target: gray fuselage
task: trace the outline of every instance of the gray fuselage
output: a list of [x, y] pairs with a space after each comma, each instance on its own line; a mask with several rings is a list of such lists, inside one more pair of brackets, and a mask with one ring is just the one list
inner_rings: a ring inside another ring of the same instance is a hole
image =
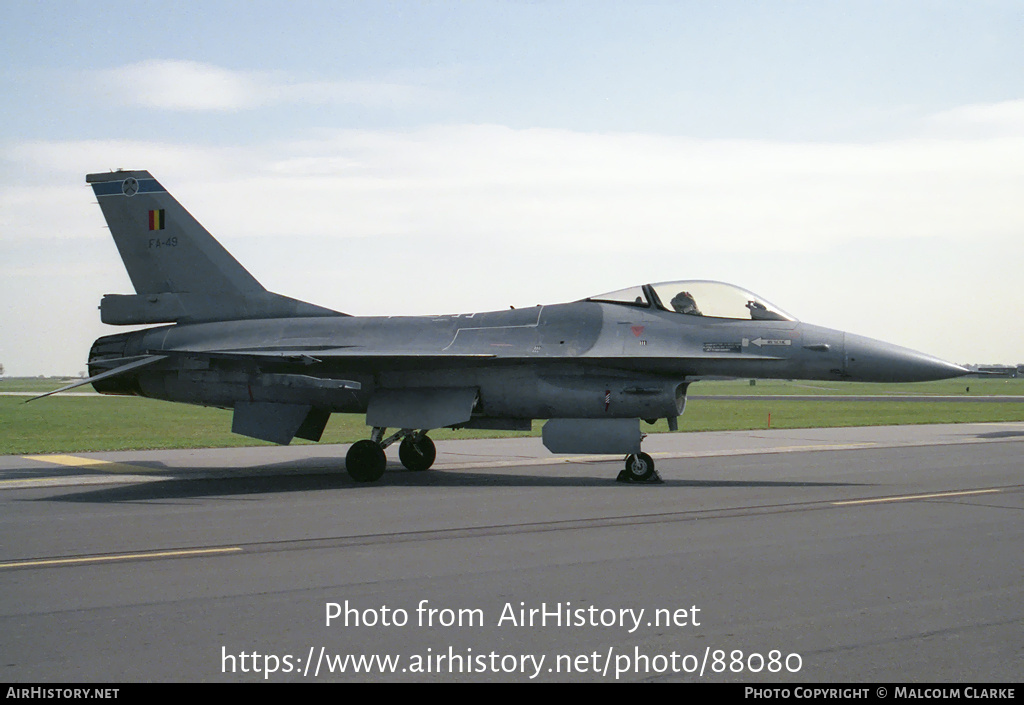
[[[792, 320], [742, 320], [685, 315], [647, 307], [585, 301], [486, 313], [414, 317], [325, 317], [249, 320], [165, 326], [99, 339], [89, 360], [98, 372], [103, 358], [168, 353], [162, 363], [96, 386], [101, 392], [137, 394], [158, 399], [229, 408], [239, 401], [310, 404], [331, 412], [363, 412], [376, 390], [394, 388], [476, 388], [479, 394], [473, 415], [494, 418], [616, 417], [657, 418], [681, 414], [687, 383], [698, 377], [713, 376], [820, 380], [917, 381], [951, 376], [957, 367], [905, 348]], [[357, 383], [341, 388], [331, 380]]]

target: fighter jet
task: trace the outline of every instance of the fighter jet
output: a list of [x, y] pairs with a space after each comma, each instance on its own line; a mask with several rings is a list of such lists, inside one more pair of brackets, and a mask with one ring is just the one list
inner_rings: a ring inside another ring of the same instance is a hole
[[285, 445], [295, 437], [318, 441], [332, 413], [364, 413], [371, 438], [353, 443], [344, 460], [349, 475], [358, 482], [376, 482], [386, 470], [385, 448], [399, 441], [399, 459], [408, 470], [427, 470], [437, 455], [428, 431], [440, 428], [531, 430], [533, 419], [544, 420], [543, 443], [553, 453], [625, 454], [625, 477], [642, 482], [655, 475], [654, 460], [641, 450], [641, 419], [651, 424], [664, 417], [673, 431], [685, 406], [688, 384], [704, 376], [895, 382], [934, 380], [966, 374], [966, 369], [931, 356], [872, 339], [802, 322], [748, 290], [714, 281], [684, 281], [644, 284], [567, 303], [481, 313], [407, 317], [358, 317], [269, 292], [147, 171], [119, 171], [87, 175], [136, 292], [131, 295], [104, 295], [100, 307], [102, 322], [114, 325], [169, 324], [98, 338], [88, 354], [89, 378], [51, 393], [90, 383], [99, 393], [139, 396], [233, 410], [232, 432]]

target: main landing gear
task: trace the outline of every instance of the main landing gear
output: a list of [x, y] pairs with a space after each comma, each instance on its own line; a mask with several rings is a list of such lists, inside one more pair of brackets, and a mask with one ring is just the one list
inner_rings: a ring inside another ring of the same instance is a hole
[[662, 479], [655, 469], [655, 465], [651, 456], [642, 452], [640, 453], [627, 455], [625, 459], [625, 466], [624, 470], [620, 472], [616, 479], [620, 482], [630, 482], [661, 483]]
[[428, 430], [403, 429], [387, 438], [383, 438], [386, 428], [375, 427], [371, 435], [371, 439], [358, 441], [351, 446], [346, 456], [346, 469], [352, 479], [358, 482], [374, 482], [383, 475], [387, 462], [384, 449], [400, 439], [399, 457], [404, 467], [412, 471], [424, 471], [431, 467], [436, 457], [436, 449], [432, 440], [426, 435]]

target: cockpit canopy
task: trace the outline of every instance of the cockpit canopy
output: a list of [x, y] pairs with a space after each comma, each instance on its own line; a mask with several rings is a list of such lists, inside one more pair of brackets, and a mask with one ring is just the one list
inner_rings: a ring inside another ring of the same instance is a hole
[[795, 321], [793, 317], [753, 293], [739, 287], [719, 282], [700, 280], [673, 281], [633, 287], [588, 298], [587, 301], [614, 303], [647, 308], [651, 307], [686, 315], [743, 320], [772, 320]]

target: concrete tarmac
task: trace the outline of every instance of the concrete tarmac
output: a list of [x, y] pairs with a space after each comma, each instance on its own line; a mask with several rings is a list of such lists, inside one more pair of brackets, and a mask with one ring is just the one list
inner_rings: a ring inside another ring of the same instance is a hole
[[637, 485], [614, 483], [622, 458], [549, 456], [536, 438], [439, 442], [436, 468], [420, 474], [403, 470], [395, 457], [377, 484], [356, 485], [341, 470], [345, 446], [317, 446], [0, 457], [0, 679], [10, 682], [249, 681], [510, 681], [1019, 682], [1022, 671], [1024, 503], [1024, 423], [653, 434], [644, 443], [665, 483]]

